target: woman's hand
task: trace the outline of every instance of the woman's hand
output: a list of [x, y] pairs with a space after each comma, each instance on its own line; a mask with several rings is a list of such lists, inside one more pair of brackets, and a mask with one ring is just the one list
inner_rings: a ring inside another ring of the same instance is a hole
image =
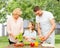
[[23, 36], [23, 37], [26, 41], [28, 38], [29, 37]]
[[35, 40], [35, 38], [31, 37], [31, 39]]
[[14, 35], [12, 33], [8, 34], [15, 39], [16, 39]]

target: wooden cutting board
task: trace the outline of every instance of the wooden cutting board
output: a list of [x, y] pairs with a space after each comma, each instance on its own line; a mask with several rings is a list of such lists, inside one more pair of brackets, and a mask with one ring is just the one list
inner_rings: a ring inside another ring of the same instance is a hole
[[45, 43], [41, 45], [43, 46], [41, 47], [46, 48], [54, 48], [54, 45]]

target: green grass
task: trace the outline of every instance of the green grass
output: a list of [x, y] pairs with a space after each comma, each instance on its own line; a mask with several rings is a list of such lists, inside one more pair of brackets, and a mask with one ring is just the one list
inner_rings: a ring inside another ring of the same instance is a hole
[[8, 41], [7, 37], [0, 37], [0, 48], [5, 48], [3, 47], [8, 46]]
[[55, 40], [55, 45], [56, 47], [54, 48], [60, 48], [60, 35], [56, 35]]
[[[9, 45], [8, 40], [8, 38], [6, 37], [0, 37], [0, 48], [4, 48], [4, 47]], [[55, 45], [56, 47], [54, 48], [59, 48], [60, 46], [60, 35], [56, 35], [55, 42], [56, 40]]]

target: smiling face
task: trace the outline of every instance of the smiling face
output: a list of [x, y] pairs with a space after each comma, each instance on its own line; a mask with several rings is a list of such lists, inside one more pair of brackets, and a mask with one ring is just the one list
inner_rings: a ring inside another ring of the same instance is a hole
[[13, 14], [13, 17], [16, 19], [20, 18], [19, 17], [19, 15], [17, 14]]
[[42, 14], [42, 11], [39, 6], [35, 6], [33, 11], [34, 11], [35, 14], [39, 16], [43, 15]]
[[37, 14], [35, 15], [41, 16], [42, 14], [42, 10], [39, 10], [33, 13]]
[[33, 23], [29, 22], [28, 27], [31, 28], [32, 28], [32, 24]]
[[33, 22], [29, 22], [28, 27], [29, 29], [34, 30], [35, 26]]
[[21, 8], [17, 8], [13, 10], [13, 14], [12, 12], [14, 18], [16, 19], [20, 18], [18, 17], [21, 16], [22, 12], [20, 9]]

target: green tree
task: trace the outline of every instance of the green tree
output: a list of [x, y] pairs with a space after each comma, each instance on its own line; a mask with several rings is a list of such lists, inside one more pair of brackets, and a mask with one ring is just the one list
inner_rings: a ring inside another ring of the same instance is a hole
[[[13, 9], [18, 8], [18, 7], [22, 9], [22, 12], [23, 12], [22, 16], [24, 19], [35, 20], [35, 15], [33, 11], [34, 6], [38, 5], [38, 6], [40, 6], [41, 9], [46, 10], [52, 12], [55, 17], [55, 18], [58, 23], [60, 21], [60, 1], [59, 2], [57, 0], [54, 0], [52, 1], [52, 0], [11, 0], [10, 3], [9, 0], [1, 0], [0, 3], [1, 4], [0, 9], [2, 9], [3, 7], [5, 8], [4, 11], [2, 13], [0, 13], [2, 15], [0, 16], [0, 21], [2, 18], [4, 18], [3, 20], [5, 19], [6, 16], [6, 14], [9, 14], [12, 13]], [[6, 5], [7, 2], [9, 3]], [[4, 16], [3, 16], [4, 13]], [[6, 2], [6, 1], [8, 1]], [[2, 3], [1, 3], [2, 2]]]
[[6, 20], [6, 9], [5, 11], [7, 3], [8, 0], [0, 0], [0, 23], [4, 23]]

